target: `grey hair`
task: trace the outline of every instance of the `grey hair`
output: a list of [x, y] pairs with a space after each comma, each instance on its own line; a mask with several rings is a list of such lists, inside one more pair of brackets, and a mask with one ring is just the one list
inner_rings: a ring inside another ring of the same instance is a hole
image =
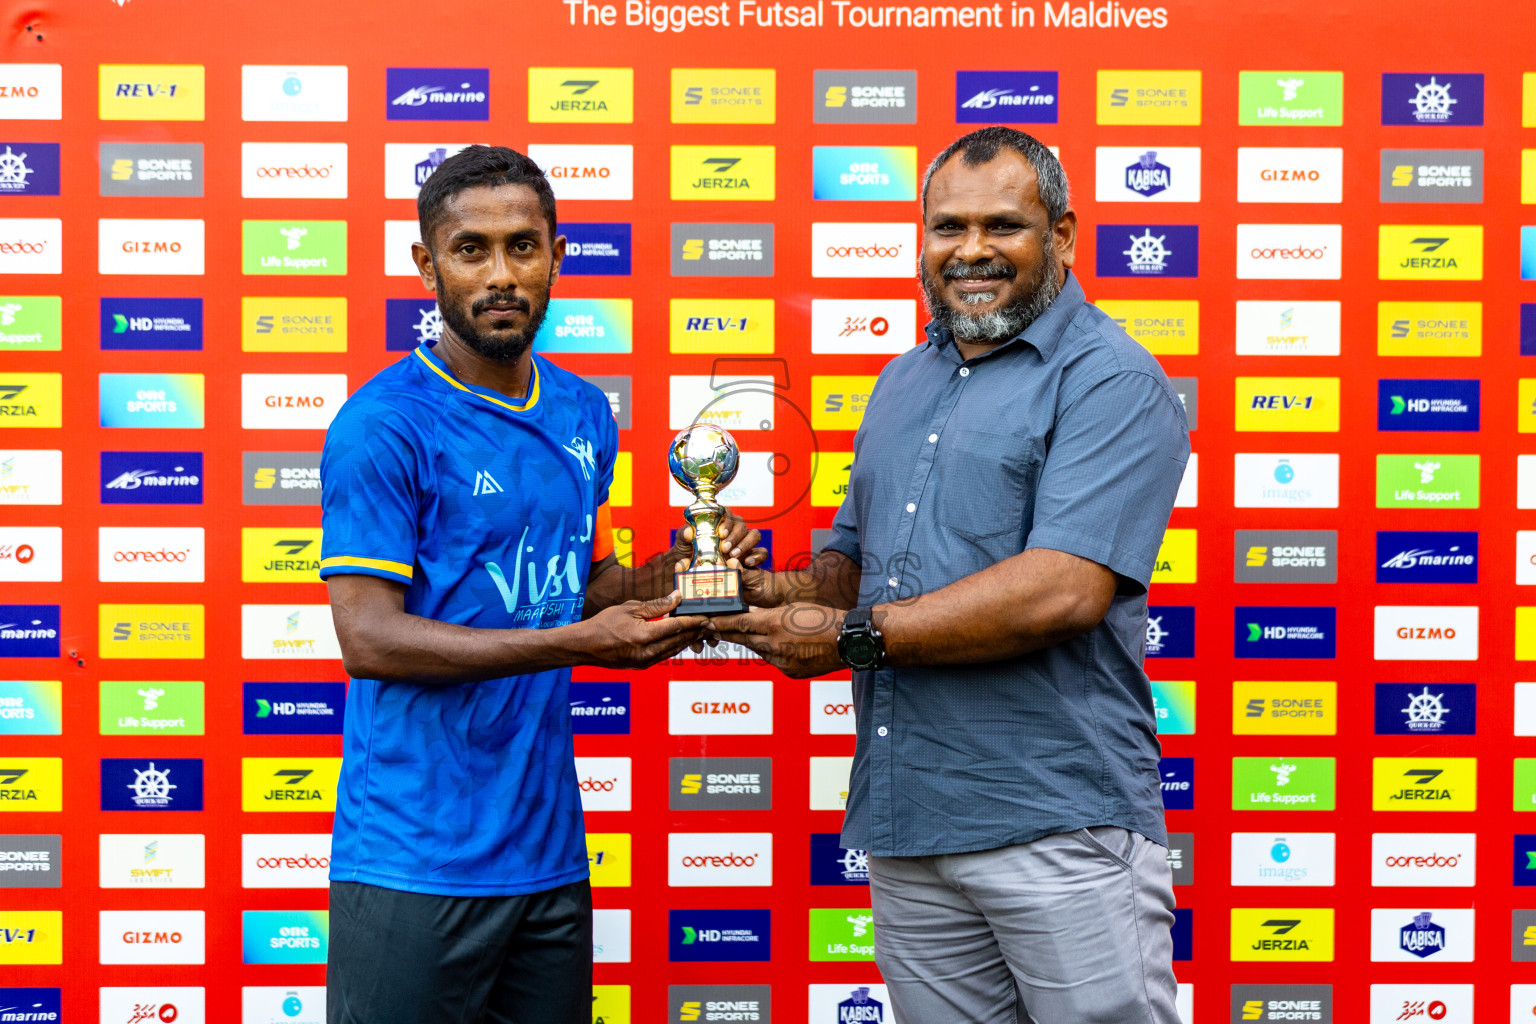
[[1050, 149], [1029, 134], [1003, 126], [990, 126], [969, 133], [954, 141], [934, 158], [925, 174], [922, 191], [923, 211], [925, 216], [930, 182], [935, 173], [958, 153], [966, 166], [976, 166], [991, 162], [1004, 147], [1017, 152], [1032, 165], [1037, 175], [1039, 199], [1046, 209], [1050, 222], [1053, 226], [1069, 208], [1069, 184], [1064, 168]]

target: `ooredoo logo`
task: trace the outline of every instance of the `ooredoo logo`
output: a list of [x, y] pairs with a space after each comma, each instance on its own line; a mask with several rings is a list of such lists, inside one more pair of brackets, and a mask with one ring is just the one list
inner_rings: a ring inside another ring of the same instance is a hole
[[203, 582], [205, 577], [204, 528], [120, 527], [100, 527], [98, 575], [102, 582]]
[[584, 811], [627, 811], [631, 809], [632, 763], [629, 757], [576, 757], [575, 762], [582, 807]]
[[668, 884], [677, 887], [702, 886], [768, 886], [772, 884], [772, 833], [671, 833], [668, 838]]
[[327, 888], [331, 855], [331, 836], [327, 833], [307, 834], [246, 834], [242, 836], [242, 888]]
[[346, 143], [247, 143], [242, 143], [242, 196], [248, 198], [346, 198], [348, 193], [348, 148]]
[[855, 711], [852, 699], [851, 681], [846, 679], [821, 679], [812, 681], [809, 694], [810, 716], [810, 731], [813, 735], [826, 734], [854, 735], [855, 731]]
[[62, 220], [50, 218], [0, 218], [0, 274], [58, 274], [62, 272]]
[[840, 223], [818, 222], [812, 224], [812, 277], [908, 278], [915, 275], [916, 225], [909, 223]]
[[674, 735], [764, 735], [772, 733], [773, 685], [771, 681], [673, 680], [669, 689], [669, 732]]
[[1275, 224], [1238, 224], [1237, 229], [1237, 275], [1238, 279], [1337, 280], [1341, 274], [1341, 225]]

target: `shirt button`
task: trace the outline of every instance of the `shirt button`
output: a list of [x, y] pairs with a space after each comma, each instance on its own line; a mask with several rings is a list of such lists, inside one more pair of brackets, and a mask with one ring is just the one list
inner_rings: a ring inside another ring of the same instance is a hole
[[877, 729], [877, 735], [881, 737], [887, 736], [888, 732], [887, 727], [882, 726]]
[[931, 433], [927, 439], [929, 443], [935, 443], [938, 439], [938, 433]]
[[970, 369], [966, 367], [961, 367], [958, 374], [962, 377], [968, 377], [970, 373]]
[[893, 588], [897, 587], [899, 585], [899, 581], [897, 577], [892, 577], [888, 579], [888, 585]]
[[906, 512], [911, 513], [915, 512], [916, 508], [916, 504], [909, 502], [906, 506]]

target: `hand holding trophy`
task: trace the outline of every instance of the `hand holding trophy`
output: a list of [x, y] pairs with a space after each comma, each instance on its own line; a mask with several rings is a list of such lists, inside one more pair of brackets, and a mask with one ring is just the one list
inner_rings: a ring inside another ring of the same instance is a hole
[[695, 496], [695, 501], [686, 508], [683, 516], [694, 531], [692, 562], [686, 570], [675, 574], [681, 600], [672, 615], [712, 615], [744, 612], [748, 607], [741, 595], [740, 570], [726, 565], [719, 552], [719, 525], [727, 510], [714, 499], [734, 479], [739, 463], [739, 447], [727, 431], [710, 423], [695, 423], [677, 434], [669, 449], [669, 467], [674, 479]]

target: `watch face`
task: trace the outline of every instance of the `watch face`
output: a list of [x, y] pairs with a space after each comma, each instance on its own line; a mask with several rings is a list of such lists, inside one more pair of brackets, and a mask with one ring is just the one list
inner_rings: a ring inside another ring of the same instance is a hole
[[878, 650], [877, 646], [872, 638], [866, 635], [855, 635], [847, 638], [846, 644], [847, 658], [850, 662], [858, 664], [866, 664], [874, 661]]

